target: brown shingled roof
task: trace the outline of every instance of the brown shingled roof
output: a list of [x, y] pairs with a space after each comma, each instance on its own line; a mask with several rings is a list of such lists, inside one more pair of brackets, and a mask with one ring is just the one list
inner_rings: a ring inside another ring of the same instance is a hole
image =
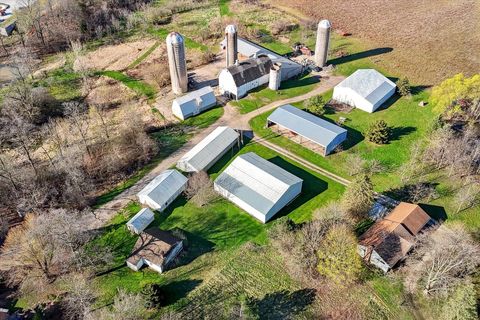
[[400, 223], [413, 235], [417, 235], [420, 230], [430, 221], [430, 217], [419, 205], [407, 203], [402, 201], [389, 215], [384, 218], [390, 221]]
[[402, 202], [388, 215], [383, 219], [378, 221], [367, 230], [359, 239], [359, 244], [363, 246], [373, 248], [391, 268], [406, 255], [413, 245], [416, 236], [427, 224], [431, 218], [417, 205]]
[[146, 259], [156, 265], [162, 265], [165, 258], [170, 250], [181, 240], [175, 237], [166, 231], [163, 231], [157, 228], [150, 228], [141, 233], [134, 247], [130, 256], [127, 261], [136, 266], [142, 258]]

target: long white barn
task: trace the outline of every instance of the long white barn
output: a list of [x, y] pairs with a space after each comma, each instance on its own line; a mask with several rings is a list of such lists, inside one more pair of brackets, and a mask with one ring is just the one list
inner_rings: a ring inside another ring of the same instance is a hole
[[185, 190], [188, 179], [186, 177], [176, 170], [171, 169], [163, 172], [159, 175], [137, 194], [140, 203], [146, 205], [155, 210], [163, 211]]
[[190, 92], [183, 96], [175, 99], [172, 103], [172, 113], [178, 118], [182, 120], [189, 118], [216, 106], [217, 103], [215, 95], [212, 87], [208, 86], [195, 91]]
[[375, 111], [395, 93], [396, 85], [390, 80], [374, 69], [359, 69], [350, 76], [334, 87], [333, 99], [339, 102], [347, 104], [365, 111], [371, 113]]
[[252, 152], [239, 156], [226, 168], [214, 182], [214, 189], [224, 197], [238, 206], [263, 223], [265, 223], [269, 220], [279, 211], [295, 199], [301, 192], [303, 180], [272, 163], [264, 159]]
[[237, 143], [240, 134], [232, 128], [222, 126], [217, 128], [206, 137], [199, 143], [189, 151], [178, 161], [176, 166], [181, 170], [187, 172], [193, 172], [206, 171], [214, 164], [229, 150]]

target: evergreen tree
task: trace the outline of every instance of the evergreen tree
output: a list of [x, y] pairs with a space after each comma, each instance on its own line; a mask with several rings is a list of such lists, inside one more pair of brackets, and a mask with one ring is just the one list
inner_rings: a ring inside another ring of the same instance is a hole
[[396, 84], [398, 93], [402, 96], [409, 96], [411, 93], [411, 86], [409, 81], [408, 78], [404, 77], [397, 80]]
[[391, 136], [391, 132], [392, 130], [384, 120], [379, 120], [371, 124], [366, 133], [366, 136], [369, 141], [378, 144], [387, 144], [390, 140]]

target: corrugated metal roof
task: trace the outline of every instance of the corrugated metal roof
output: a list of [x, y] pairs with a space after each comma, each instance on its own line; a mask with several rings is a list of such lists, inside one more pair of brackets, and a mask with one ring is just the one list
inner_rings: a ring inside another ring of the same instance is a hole
[[255, 55], [266, 54], [274, 63], [278, 62], [282, 64], [282, 81], [287, 79], [298, 74], [302, 71], [302, 66], [294, 61], [289, 59], [255, 43], [254, 43], [243, 38], [238, 37], [237, 42], [238, 52], [244, 56], [251, 57]]
[[287, 191], [291, 186], [303, 181], [297, 177], [276, 165], [264, 159], [252, 152], [238, 156], [216, 180], [215, 183], [265, 215]]
[[359, 69], [347, 78], [338, 84], [337, 87], [343, 87], [348, 88], [354, 91], [371, 103], [374, 104], [379, 101], [394, 88], [397, 86], [390, 80], [377, 71], [373, 69]]
[[268, 120], [288, 129], [316, 143], [325, 147], [329, 145], [337, 136], [347, 132], [347, 130], [295, 107], [291, 105], [285, 105], [276, 109], [268, 118]]
[[241, 61], [237, 66], [237, 64], [227, 67], [227, 69], [232, 76], [237, 87], [239, 87], [245, 84], [260, 78], [265, 75], [268, 75], [273, 64], [270, 58], [266, 56], [261, 56], [257, 58], [250, 58], [246, 60]]
[[131, 225], [137, 230], [143, 230], [151, 223], [154, 218], [154, 214], [153, 211], [148, 208], [144, 208], [141, 210], [133, 217], [127, 222], [127, 225]]
[[202, 171], [206, 168], [235, 141], [238, 139], [239, 135], [234, 129], [224, 126], [218, 127], [183, 156], [177, 163], [188, 163], [188, 165], [194, 168], [198, 171]]
[[[181, 118], [185, 118], [199, 113], [212, 107], [216, 105], [216, 98], [213, 89], [209, 86], [197, 90], [189, 93], [181, 97], [175, 99], [172, 103], [172, 110], [175, 115]], [[177, 115], [175, 111], [182, 113]], [[178, 105], [178, 109], [176, 109], [175, 105]]]
[[173, 169], [170, 169], [163, 172], [154, 179], [143, 189], [138, 193], [138, 196], [144, 196], [148, 197], [158, 204], [162, 205], [163, 204], [168, 202], [175, 194], [179, 190], [186, 184], [188, 179], [178, 171]]

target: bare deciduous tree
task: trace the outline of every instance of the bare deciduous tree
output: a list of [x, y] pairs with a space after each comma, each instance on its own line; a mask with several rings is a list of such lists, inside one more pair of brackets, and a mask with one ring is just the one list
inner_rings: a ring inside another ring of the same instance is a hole
[[407, 269], [408, 276], [407, 283], [412, 289], [419, 285], [424, 293], [428, 295], [433, 295], [445, 293], [455, 286], [461, 279], [475, 272], [480, 264], [480, 248], [463, 228], [456, 226], [450, 229], [442, 225], [438, 230], [426, 233], [420, 236], [413, 254], [408, 260]]
[[185, 192], [187, 199], [191, 199], [199, 208], [211, 202], [217, 198], [217, 195], [213, 188], [213, 183], [206, 172], [202, 171], [190, 175]]

